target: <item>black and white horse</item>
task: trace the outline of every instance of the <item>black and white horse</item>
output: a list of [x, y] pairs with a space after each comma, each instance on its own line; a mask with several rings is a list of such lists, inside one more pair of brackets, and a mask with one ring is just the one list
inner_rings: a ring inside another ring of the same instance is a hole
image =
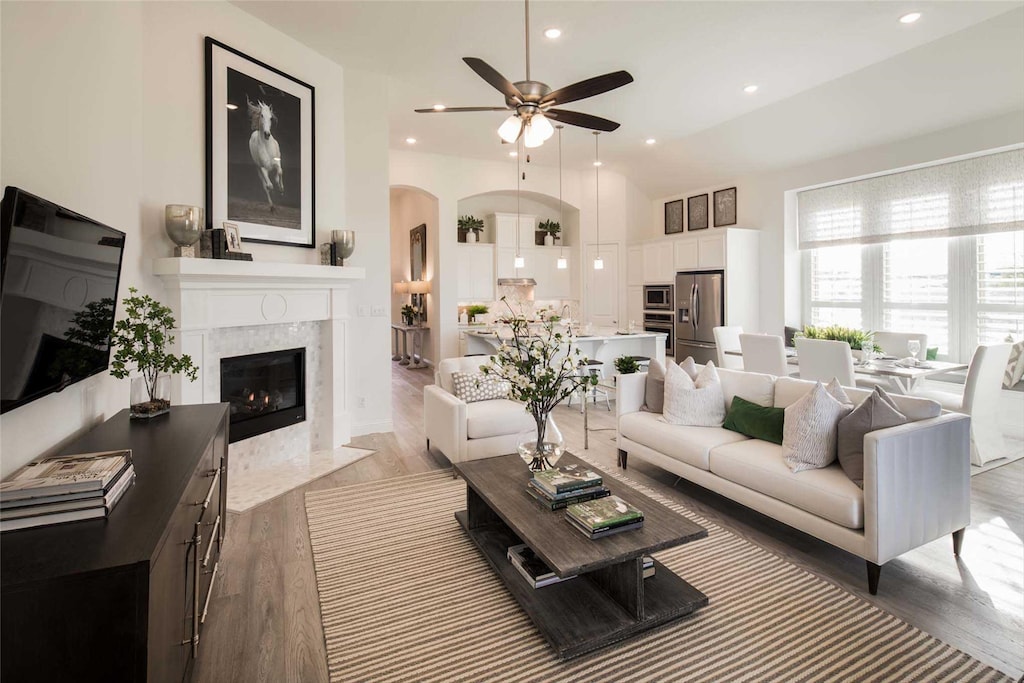
[[246, 97], [252, 132], [249, 141], [249, 148], [252, 159], [256, 166], [260, 182], [266, 194], [271, 212], [276, 211], [271, 193], [275, 186], [279, 193], [284, 194], [284, 182], [280, 148], [271, 131], [272, 125], [277, 119], [271, 106], [266, 104], [261, 100], [255, 105]]

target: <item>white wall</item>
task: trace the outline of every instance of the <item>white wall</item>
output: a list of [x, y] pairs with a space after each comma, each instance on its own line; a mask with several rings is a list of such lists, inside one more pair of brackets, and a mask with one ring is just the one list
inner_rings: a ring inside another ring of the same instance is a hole
[[[516, 192], [515, 173], [510, 162], [493, 162], [392, 149], [390, 160], [390, 185], [422, 189], [438, 199], [438, 274], [433, 283], [433, 297], [441, 314], [435, 318], [440, 334], [438, 359], [458, 355], [456, 282], [454, 266], [460, 200], [484, 193], [497, 191]], [[650, 222], [650, 200], [622, 175], [610, 170], [601, 170], [601, 244], [618, 244], [621, 281], [619, 310], [625, 316], [625, 246], [627, 233], [638, 232]], [[562, 195], [565, 202], [579, 208], [580, 243], [567, 250], [568, 258], [581, 259], [583, 245], [595, 240], [595, 188], [593, 171], [563, 169]], [[521, 185], [522, 191], [538, 193], [558, 197], [558, 168], [532, 165]], [[579, 269], [581, 280], [579, 287], [585, 301], [587, 294], [583, 286], [583, 270]]]
[[[204, 204], [204, 38], [206, 34], [316, 86], [317, 243], [328, 240], [329, 229], [345, 227], [357, 230], [357, 246], [351, 264], [367, 268], [367, 280], [355, 287], [354, 298], [359, 304], [388, 305], [387, 125], [372, 103], [387, 96], [383, 78], [343, 68], [233, 6], [223, 2], [70, 3], [4, 2], [0, 15], [2, 25], [0, 139], [3, 151], [0, 183], [19, 186], [128, 233], [119, 298], [132, 286], [157, 297], [164, 295], [160, 282], [149, 274], [151, 258], [171, 255], [172, 244], [163, 230], [163, 206], [168, 203]], [[54, 449], [93, 425], [113, 415], [127, 404], [128, 385], [103, 374], [0, 417], [0, 475]], [[351, 384], [366, 395], [351, 397], [353, 434], [391, 428], [387, 317], [353, 319], [350, 340], [356, 376]], [[255, 260], [318, 263], [316, 250], [249, 244]]]
[[800, 326], [801, 322], [801, 285], [799, 252], [796, 248], [795, 228], [787, 230], [787, 191], [999, 147], [1024, 141], [1024, 111], [1016, 111], [992, 118], [976, 121], [944, 130], [793, 167], [744, 176], [713, 186], [700, 186], [650, 202], [652, 218], [645, 229], [631, 232], [631, 242], [664, 237], [664, 202], [736, 186], [738, 227], [756, 228], [766, 233], [761, 240], [761, 318], [762, 331], [781, 334], [784, 325]]

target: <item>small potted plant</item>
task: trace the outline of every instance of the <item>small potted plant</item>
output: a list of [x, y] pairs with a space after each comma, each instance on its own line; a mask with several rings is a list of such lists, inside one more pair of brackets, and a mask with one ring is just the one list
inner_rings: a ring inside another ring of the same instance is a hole
[[[171, 310], [148, 295], [138, 296], [137, 288], [129, 287], [130, 296], [123, 299], [126, 317], [115, 322], [109, 345], [115, 352], [111, 364], [111, 375], [120, 379], [131, 376], [130, 413], [131, 418], [149, 418], [170, 412], [170, 374], [183, 374], [192, 382], [197, 378], [198, 369], [188, 355], [177, 356], [167, 353], [166, 349], [175, 342], [170, 332], [176, 324]], [[133, 365], [136, 375], [131, 374], [129, 364]]]
[[543, 220], [538, 226], [538, 232], [543, 234], [543, 244], [546, 246], [551, 246], [553, 245], [561, 230], [560, 223], [552, 220]]
[[635, 358], [629, 355], [623, 355], [618, 357], [613, 361], [617, 372], [620, 374], [633, 374], [639, 371], [639, 363]]
[[477, 304], [475, 305], [471, 305], [466, 308], [466, 312], [470, 322], [475, 322], [476, 316], [488, 313], [489, 309], [486, 305]]
[[812, 339], [820, 339], [846, 342], [850, 345], [851, 351], [856, 358], [860, 358], [862, 351], [876, 352], [881, 349], [873, 343], [873, 332], [860, 330], [836, 325], [818, 327], [812, 326], [805, 326], [802, 331], [794, 335]]
[[[471, 215], [465, 215], [458, 218], [458, 228], [460, 235], [460, 240], [469, 243], [474, 243], [478, 241], [479, 233], [483, 231], [484, 221]], [[464, 236], [464, 241], [461, 237]]]

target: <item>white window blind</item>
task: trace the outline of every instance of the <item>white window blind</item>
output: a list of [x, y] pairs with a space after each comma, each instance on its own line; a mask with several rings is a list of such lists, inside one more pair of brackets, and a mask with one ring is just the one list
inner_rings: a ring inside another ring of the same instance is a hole
[[1016, 149], [951, 162], [803, 191], [797, 194], [799, 221], [799, 248], [809, 249], [846, 244], [873, 244], [898, 239], [948, 237], [1024, 230], [1024, 150]]

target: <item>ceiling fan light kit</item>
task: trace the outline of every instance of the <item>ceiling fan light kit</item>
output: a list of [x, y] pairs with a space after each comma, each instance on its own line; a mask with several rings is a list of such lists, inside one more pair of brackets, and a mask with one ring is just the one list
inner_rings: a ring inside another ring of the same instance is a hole
[[571, 102], [595, 96], [629, 84], [634, 80], [629, 73], [622, 70], [587, 79], [553, 91], [547, 84], [530, 79], [529, 28], [529, 0], [525, 0], [525, 32], [526, 79], [513, 83], [481, 59], [473, 57], [463, 58], [464, 63], [505, 97], [505, 107], [457, 107], [416, 109], [416, 113], [453, 113], [483, 111], [512, 111], [511, 115], [498, 127], [498, 133], [503, 142], [512, 143], [526, 136], [526, 146], [532, 148], [540, 146], [554, 133], [549, 117], [561, 123], [610, 133], [618, 128], [618, 123], [597, 116], [555, 108]]

